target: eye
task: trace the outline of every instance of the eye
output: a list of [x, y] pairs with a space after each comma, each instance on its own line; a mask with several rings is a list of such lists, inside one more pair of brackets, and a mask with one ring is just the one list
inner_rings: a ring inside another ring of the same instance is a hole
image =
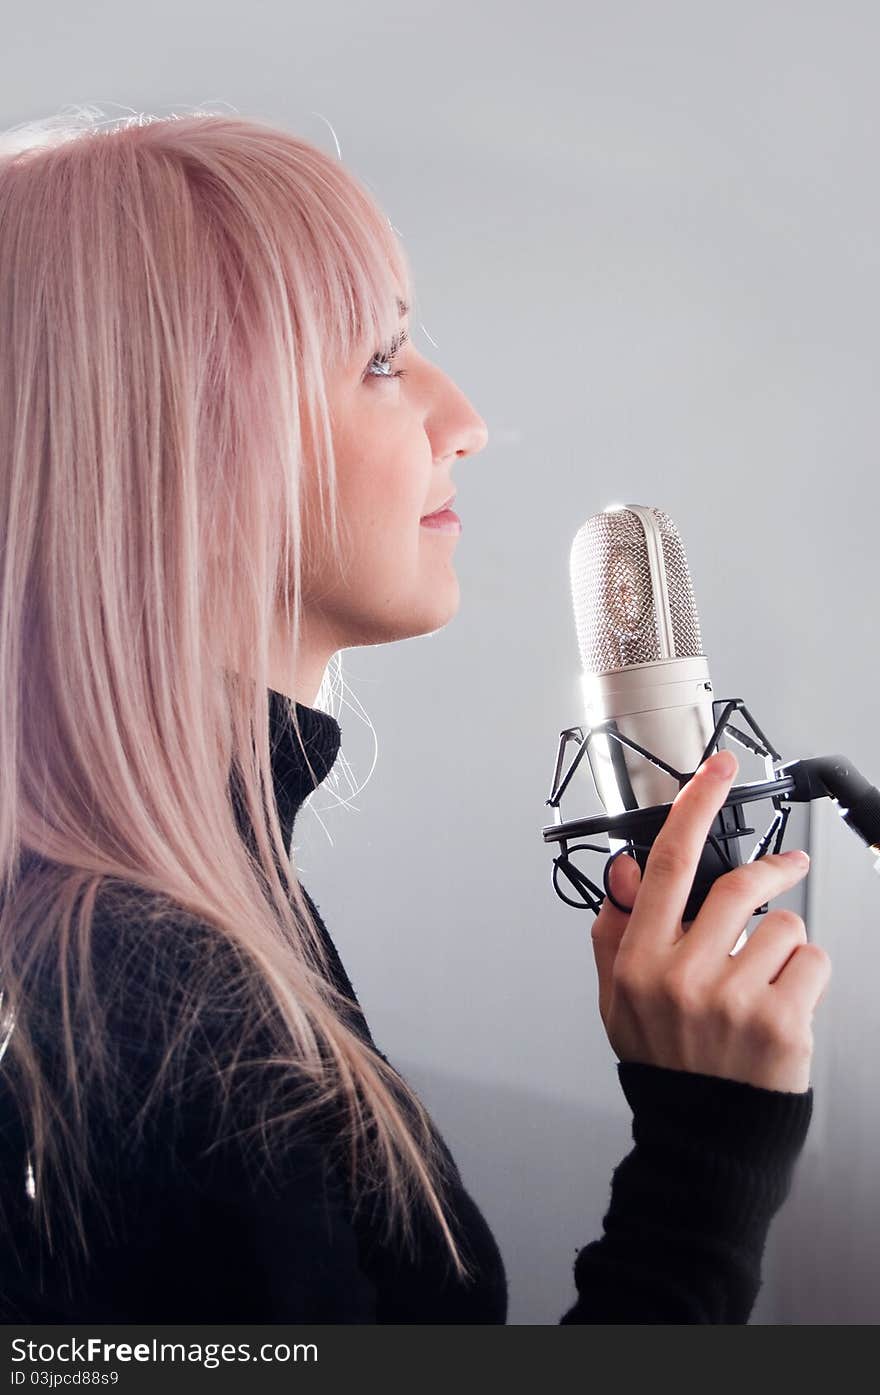
[[407, 331], [402, 331], [395, 338], [388, 349], [377, 351], [370, 360], [365, 373], [365, 377], [375, 377], [389, 379], [400, 379], [405, 376], [407, 370], [401, 369], [390, 371], [392, 361], [401, 347], [408, 339]]
[[406, 375], [406, 370], [399, 369], [388, 372], [378, 372], [374, 373], [370, 371], [374, 363], [388, 366], [388, 358], [377, 356], [371, 361], [368, 371], [370, 377], [371, 376], [388, 379], [400, 379]]

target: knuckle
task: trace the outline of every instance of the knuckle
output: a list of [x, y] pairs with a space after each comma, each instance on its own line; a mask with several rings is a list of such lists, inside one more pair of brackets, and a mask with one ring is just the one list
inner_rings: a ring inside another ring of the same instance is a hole
[[621, 951], [618, 955], [613, 968], [613, 981], [615, 989], [628, 1001], [633, 1001], [638, 999], [645, 993], [646, 985], [644, 974], [642, 970], [632, 957]]
[[599, 914], [594, 920], [590, 932], [591, 939], [594, 944], [604, 942], [606, 931], [606, 926], [600, 910]]
[[721, 875], [713, 885], [709, 894], [715, 909], [723, 907], [739, 908], [744, 901], [748, 901], [750, 905], [758, 905], [761, 899], [760, 890], [755, 884], [753, 869], [754, 864], [745, 864]]
[[663, 974], [658, 987], [664, 1001], [685, 1016], [696, 1016], [702, 1009], [704, 995], [702, 985], [692, 966], [686, 962], [674, 966]]
[[726, 985], [717, 998], [717, 1012], [724, 1026], [728, 1028], [739, 1029], [750, 1020], [753, 1010], [753, 995], [747, 991], [741, 983], [734, 981]]
[[671, 841], [657, 839], [649, 855], [646, 871], [649, 867], [656, 874], [662, 877], [677, 878], [690, 870], [690, 859], [686, 853], [680, 845]]
[[815, 965], [816, 969], [829, 978], [832, 970], [832, 961], [826, 950], [821, 946], [813, 942], [807, 941], [798, 948], [796, 953]]
[[804, 920], [795, 912], [787, 908], [776, 908], [768, 913], [765, 924], [782, 932], [788, 937], [793, 937], [806, 944], [806, 928]]
[[769, 1008], [765, 1006], [757, 1015], [754, 1022], [754, 1033], [761, 1045], [783, 1052], [786, 1056], [798, 1059], [808, 1058], [812, 1054], [813, 1040], [809, 1023], [802, 1014], [789, 1007], [775, 1004]]
[[[752, 862], [743, 864], [724, 874], [716, 883], [722, 895], [728, 895], [733, 899], [748, 899], [756, 906], [771, 896], [778, 894], [773, 888], [786, 889], [791, 882], [793, 869], [786, 861], [782, 861], [778, 855], [769, 855]], [[795, 869], [800, 876], [801, 869]]]
[[747, 863], [737, 867], [726, 873], [720, 878], [719, 885], [737, 896], [752, 888], [755, 878], [755, 867], [759, 864], [753, 863]]
[[817, 944], [808, 941], [798, 945], [793, 952], [785, 968], [796, 963], [801, 972], [807, 969], [807, 981], [803, 986], [805, 990], [816, 1005], [824, 996], [832, 976], [832, 962], [827, 952]]

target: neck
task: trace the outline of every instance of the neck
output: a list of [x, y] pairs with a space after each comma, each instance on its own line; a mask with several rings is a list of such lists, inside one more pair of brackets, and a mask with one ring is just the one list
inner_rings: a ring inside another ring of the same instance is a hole
[[339, 647], [316, 616], [303, 614], [298, 659], [294, 660], [292, 637], [281, 629], [280, 621], [270, 648], [269, 663], [269, 687], [309, 707], [314, 707], [328, 663]]
[[[340, 748], [341, 729], [337, 720], [324, 711], [298, 703], [295, 724], [291, 717], [288, 695], [269, 689], [269, 727], [272, 779], [284, 844], [289, 853], [295, 819], [302, 805], [331, 771]], [[230, 770], [230, 786], [240, 830], [247, 840], [252, 851], [256, 850], [255, 834], [246, 810], [239, 769], [233, 765]]]

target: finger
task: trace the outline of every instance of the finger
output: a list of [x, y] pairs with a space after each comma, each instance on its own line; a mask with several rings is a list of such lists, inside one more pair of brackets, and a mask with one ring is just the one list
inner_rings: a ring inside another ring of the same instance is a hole
[[[620, 910], [606, 897], [594, 922], [591, 935], [598, 976], [600, 1012], [604, 1019], [610, 997], [613, 968], [620, 942], [630, 918], [629, 914]], [[609, 885], [615, 897], [623, 904], [632, 905], [637, 893], [641, 876], [641, 871], [636, 860], [622, 853], [614, 862], [609, 871]]]
[[640, 941], [671, 944], [679, 937], [682, 917], [711, 825], [730, 789], [737, 769], [736, 757], [729, 774], [718, 773], [724, 770], [722, 756], [732, 757], [732, 752], [720, 752], [708, 759], [678, 793], [654, 842], [647, 861], [638, 898], [626, 930], [626, 942], [634, 946]]
[[782, 909], [769, 912], [751, 934], [744, 947], [732, 961], [728, 971], [732, 979], [739, 980], [746, 978], [755, 983], [770, 984], [781, 972], [797, 947], [806, 943], [806, 930], [803, 920], [792, 912]]
[[[681, 945], [681, 952], [691, 958], [715, 958], [722, 952], [729, 954], [758, 907], [796, 885], [807, 873], [810, 862], [801, 860], [796, 849], [795, 853], [769, 854], [753, 862], [744, 864], [723, 875], [714, 883]], [[760, 942], [757, 929], [736, 958], [743, 959], [752, 941]]]
[[822, 947], [811, 942], [798, 946], [771, 987], [776, 993], [789, 999], [796, 1008], [806, 1008], [812, 1012], [824, 995], [831, 977], [832, 967], [830, 957]]

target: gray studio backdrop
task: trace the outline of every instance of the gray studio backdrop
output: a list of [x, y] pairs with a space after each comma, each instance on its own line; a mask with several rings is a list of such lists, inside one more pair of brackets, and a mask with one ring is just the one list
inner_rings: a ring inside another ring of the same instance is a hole
[[[456, 551], [463, 606], [446, 631], [394, 647], [354, 651], [344, 660], [352, 707], [342, 710], [344, 748], [360, 783], [371, 770], [374, 728], [379, 761], [351, 811], [320, 790], [297, 829], [303, 877], [325, 914], [381, 1047], [421, 1092], [497, 1236], [509, 1271], [511, 1323], [554, 1323], [572, 1300], [575, 1251], [599, 1233], [613, 1167], [629, 1148], [629, 1117], [597, 1011], [588, 915], [564, 907], [550, 889], [550, 854], [540, 837], [559, 729], [579, 721], [577, 653], [568, 595], [567, 554], [577, 525], [613, 500], [662, 505], [679, 524], [689, 557], [717, 695], [741, 696], [786, 758], [841, 750], [880, 783], [876, 696], [878, 235], [876, 59], [880, 13], [871, 3], [624, 3], [511, 4], [390, 0], [378, 10], [353, 3], [156, 3], [146, 11], [81, 4], [72, 30], [62, 5], [38, 3], [16, 17], [1, 60], [4, 125], [86, 101], [153, 112], [214, 103], [281, 122], [334, 154], [335, 148], [382, 201], [414, 260], [419, 296], [414, 342], [455, 376], [489, 424], [489, 447], [455, 471], [464, 530]], [[808, 900], [789, 898], [834, 959], [834, 980], [816, 1018], [815, 1119], [790, 1199], [772, 1229], [754, 1322], [876, 1322], [880, 1317], [880, 1222], [877, 980], [880, 975], [880, 883], [865, 852], [826, 802], [791, 828], [814, 852]]]

